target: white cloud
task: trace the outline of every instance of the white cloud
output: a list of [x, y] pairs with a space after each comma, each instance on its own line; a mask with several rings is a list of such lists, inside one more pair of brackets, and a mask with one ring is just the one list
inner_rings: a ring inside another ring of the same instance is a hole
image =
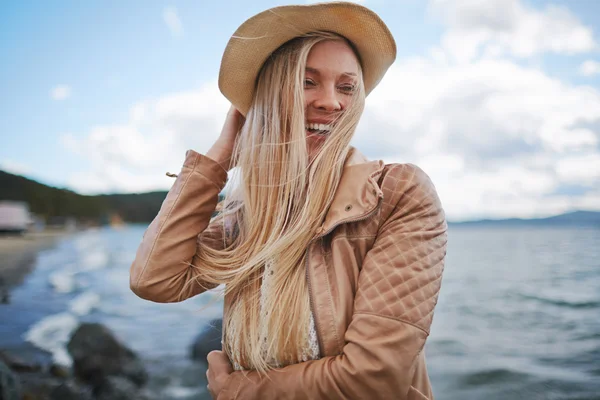
[[450, 28], [444, 35], [442, 41], [443, 48], [459, 61], [467, 62], [481, 55], [495, 57], [504, 54], [520, 57], [528, 57], [547, 52], [562, 54], [573, 54], [593, 51], [597, 46], [592, 29], [582, 24], [568, 9], [551, 5], [542, 10], [538, 10], [525, 5], [519, 0], [430, 0], [430, 10]]
[[165, 23], [169, 29], [172, 35], [176, 37], [179, 37], [183, 35], [183, 25], [181, 21], [177, 12], [176, 8], [172, 7], [168, 7], [163, 10], [163, 19]]
[[95, 126], [90, 129], [84, 139], [76, 139], [75, 135], [66, 133], [60, 137], [64, 147], [76, 153], [84, 156], [90, 161], [91, 169], [70, 177], [69, 184], [78, 190], [87, 193], [110, 192], [136, 192], [169, 188], [173, 180], [165, 176], [165, 172], [177, 173], [181, 165], [186, 150], [191, 149], [201, 152], [206, 152], [217, 138], [228, 109], [228, 104], [218, 90], [216, 82], [212, 82], [197, 90], [166, 95], [161, 98], [139, 102], [131, 107], [128, 121], [119, 124]]
[[[600, 134], [600, 93], [593, 89], [568, 85], [535, 69], [521, 66], [505, 60], [484, 60], [469, 64], [446, 64], [431, 58], [414, 58], [400, 61], [391, 68], [384, 81], [368, 99], [365, 114], [353, 143], [371, 158], [382, 158], [389, 162], [413, 162], [425, 170], [435, 183], [450, 220], [480, 217], [538, 216], [563, 212], [573, 207], [600, 208], [600, 203], [593, 203], [600, 191], [600, 155], [598, 151]], [[178, 173], [186, 149], [206, 152], [218, 136], [228, 105], [214, 82], [197, 90], [167, 95], [161, 98], [139, 102], [130, 108], [129, 119], [120, 124], [98, 126], [90, 129], [85, 140], [77, 140], [74, 135], [65, 134], [62, 139], [64, 146], [87, 157], [93, 168], [71, 177], [70, 184], [78, 190], [88, 193], [119, 191], [130, 192], [169, 188], [173, 181], [165, 176], [166, 171]], [[590, 189], [577, 197], [558, 194], [564, 185], [581, 185]]]
[[[569, 85], [532, 68], [524, 67], [505, 60], [484, 60], [469, 64], [447, 64], [431, 58], [414, 58], [400, 61], [391, 68], [384, 81], [368, 99], [365, 114], [353, 143], [371, 158], [382, 158], [389, 162], [413, 162], [425, 170], [436, 184], [449, 218], [454, 220], [475, 217], [539, 216], [563, 212], [571, 207], [600, 208], [600, 203], [593, 202], [600, 190], [599, 176], [600, 94], [597, 90]], [[169, 188], [173, 180], [165, 176], [166, 171], [177, 173], [187, 148], [206, 153], [218, 136], [228, 105], [214, 82], [197, 90], [167, 95], [161, 98], [139, 102], [130, 108], [129, 119], [120, 124], [97, 126], [90, 129], [85, 140], [77, 140], [74, 135], [65, 134], [61, 140], [66, 147], [83, 155], [90, 160], [92, 168], [71, 177], [70, 184], [78, 190], [88, 193], [119, 191], [130, 192]], [[590, 188], [588, 192], [578, 196], [555, 195], [563, 185], [582, 185]]]
[[578, 156], [566, 157], [558, 161], [556, 170], [560, 179], [564, 182], [571, 184], [594, 185], [600, 190], [600, 152], [596, 152]]
[[[460, 12], [448, 16], [450, 33], [457, 32], [457, 26], [487, 54], [483, 57], [456, 57], [445, 47], [432, 48], [429, 56], [400, 59], [390, 69], [383, 82], [368, 99], [366, 110], [353, 143], [372, 159], [381, 158], [389, 162], [414, 162], [430, 175], [438, 190], [449, 219], [453, 220], [483, 217], [526, 217], [550, 215], [574, 209], [600, 209], [600, 90], [591, 87], [572, 85], [533, 67], [521, 65], [504, 56], [520, 54], [508, 40], [521, 39], [530, 44], [525, 54], [547, 51], [552, 38], [539, 38], [554, 23], [563, 22], [569, 32], [587, 32], [567, 12], [534, 11], [513, 0], [502, 3], [512, 5], [504, 14], [482, 13], [485, 8], [463, 6]], [[229, 105], [213, 82], [197, 90], [169, 94], [156, 99], [141, 101], [131, 106], [128, 119], [120, 123], [91, 127], [82, 141], [67, 133], [61, 138], [64, 146], [89, 158], [91, 168], [71, 177], [70, 184], [78, 190], [88, 193], [118, 191], [130, 192], [169, 188], [173, 180], [165, 176], [166, 170], [177, 174], [187, 148], [206, 153], [218, 135]], [[475, 33], [482, 25], [490, 27], [481, 42]], [[521, 26], [523, 19], [540, 22], [528, 31]], [[579, 47], [574, 44], [570, 51], [567, 47], [553, 47], [567, 53]], [[566, 195], [573, 186], [578, 194]], [[447, 8], [447, 2], [435, 1]]]
[[[507, 60], [482, 60], [469, 63], [451, 63], [434, 56], [400, 60], [390, 69], [383, 82], [367, 100], [367, 107], [354, 143], [372, 158], [381, 157], [390, 162], [412, 162], [422, 167], [432, 178], [437, 187], [449, 217], [455, 219], [474, 217], [540, 216], [562, 212], [577, 204], [592, 206], [593, 202], [581, 200], [589, 194], [567, 197], [557, 194], [564, 185], [584, 185], [591, 192], [600, 190], [600, 91], [591, 88], [573, 86], [549, 76], [537, 69], [519, 65]], [[592, 207], [600, 210], [600, 202]]]
[[50, 94], [52, 99], [57, 100], [64, 100], [70, 97], [71, 95], [71, 90], [70, 86], [66, 85], [57, 85], [52, 89]]
[[32, 172], [32, 168], [29, 166], [20, 162], [16, 162], [10, 159], [6, 159], [0, 162], [0, 170], [13, 174], [20, 175], [30, 175]]
[[581, 64], [579, 71], [581, 75], [586, 76], [592, 76], [598, 74], [600, 74], [600, 62], [595, 61], [591, 60], [587, 60]]

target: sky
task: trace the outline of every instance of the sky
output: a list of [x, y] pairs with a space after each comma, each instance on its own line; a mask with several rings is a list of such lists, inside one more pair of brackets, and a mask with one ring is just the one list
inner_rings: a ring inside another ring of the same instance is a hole
[[[449, 220], [455, 221], [481, 218], [542, 217], [580, 209], [600, 210], [600, 0], [363, 0], [358, 2], [376, 12], [389, 27], [398, 45], [398, 57], [377, 88], [367, 97], [366, 108], [352, 144], [370, 159], [417, 164], [432, 178]], [[84, 194], [141, 192], [168, 189], [174, 182], [164, 172], [178, 173], [187, 148], [205, 153], [218, 136], [229, 104], [216, 87], [221, 55], [231, 35], [244, 20], [265, 9], [279, 5], [304, 3], [283, 1], [102, 0], [40, 2], [25, 0], [0, 4], [0, 168], [54, 186], [68, 188]]]

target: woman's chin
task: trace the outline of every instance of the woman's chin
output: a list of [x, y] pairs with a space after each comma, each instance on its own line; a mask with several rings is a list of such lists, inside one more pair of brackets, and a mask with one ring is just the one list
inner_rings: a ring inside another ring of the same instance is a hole
[[320, 140], [314, 141], [309, 138], [307, 141], [307, 149], [309, 156], [309, 160], [312, 162], [317, 155], [322, 147], [323, 143], [324, 142]]
[[309, 140], [322, 142], [323, 141], [327, 138], [328, 135], [324, 135], [309, 131], [310, 130], [306, 130], [307, 139]]

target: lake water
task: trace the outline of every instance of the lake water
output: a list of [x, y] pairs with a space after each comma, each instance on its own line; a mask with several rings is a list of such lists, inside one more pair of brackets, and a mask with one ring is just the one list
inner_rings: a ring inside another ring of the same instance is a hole
[[[494, 399], [600, 399], [600, 229], [585, 228], [575, 229], [470, 227], [450, 226], [446, 268], [440, 296], [426, 350], [430, 375], [437, 400]], [[43, 251], [37, 257], [35, 268], [22, 285], [12, 290], [9, 304], [0, 305], [0, 348], [32, 356], [35, 346], [50, 351], [57, 362], [66, 364], [70, 362], [64, 346], [72, 331], [81, 321], [96, 321], [105, 324], [127, 345], [145, 360], [151, 374], [150, 387], [164, 399], [206, 399], [204, 369], [189, 360], [189, 347], [203, 326], [222, 312], [222, 302], [216, 301], [214, 293], [206, 293], [178, 304], [156, 304], [137, 298], [129, 289], [129, 267], [144, 231], [145, 226], [129, 226], [118, 230], [109, 228], [87, 231], [61, 241], [54, 248]]]

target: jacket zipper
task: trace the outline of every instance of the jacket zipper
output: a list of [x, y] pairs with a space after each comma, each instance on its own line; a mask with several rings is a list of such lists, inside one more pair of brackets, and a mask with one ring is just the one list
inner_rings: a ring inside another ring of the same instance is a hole
[[309, 301], [315, 324], [315, 328], [317, 339], [319, 346], [319, 353], [320, 357], [323, 357], [324, 346], [323, 346], [318, 317], [318, 313], [315, 312], [314, 307], [312, 289], [311, 281], [308, 267], [309, 249], [313, 242], [331, 233], [334, 229], [343, 224], [363, 221], [369, 218], [378, 211], [382, 203], [382, 197], [379, 197], [377, 205], [369, 212], [357, 218], [340, 221], [334, 225], [326, 232], [321, 234], [310, 241], [307, 247], [305, 259], [305, 267], [308, 287], [309, 295]]

